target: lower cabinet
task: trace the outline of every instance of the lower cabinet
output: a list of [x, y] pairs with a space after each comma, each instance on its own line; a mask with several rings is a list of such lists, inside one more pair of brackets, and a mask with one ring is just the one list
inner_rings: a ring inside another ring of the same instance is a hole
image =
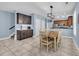
[[33, 35], [33, 30], [29, 30], [31, 29], [27, 30], [17, 30], [17, 40], [20, 40], [32, 37]]

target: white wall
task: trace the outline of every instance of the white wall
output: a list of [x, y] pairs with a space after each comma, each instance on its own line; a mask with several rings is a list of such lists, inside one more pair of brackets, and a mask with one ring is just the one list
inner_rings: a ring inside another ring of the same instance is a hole
[[74, 13], [74, 17], [73, 21], [74, 19], [73, 26], [74, 37], [74, 41], [77, 47], [79, 48], [79, 20], [78, 22], [79, 18], [78, 16], [79, 12], [79, 3], [77, 3]]
[[76, 8], [73, 15], [74, 16], [73, 19], [73, 32], [75, 37], [77, 34], [76, 29], [77, 31], [76, 27], [77, 21], [76, 10]]
[[41, 16], [37, 15], [33, 15], [35, 16], [34, 19], [34, 35], [37, 36], [39, 35], [39, 31], [42, 30], [46, 29], [45, 28], [45, 18]]
[[10, 30], [8, 29], [11, 28], [13, 26], [15, 26], [15, 14], [13, 13], [8, 12], [4, 11], [0, 11], [0, 38], [10, 37], [8, 36], [10, 35], [14, 32], [15, 28], [14, 28]]
[[39, 32], [41, 28], [41, 19], [37, 17], [36, 16], [35, 23], [35, 27], [34, 31], [35, 29], [35, 34], [36, 36], [39, 35]]

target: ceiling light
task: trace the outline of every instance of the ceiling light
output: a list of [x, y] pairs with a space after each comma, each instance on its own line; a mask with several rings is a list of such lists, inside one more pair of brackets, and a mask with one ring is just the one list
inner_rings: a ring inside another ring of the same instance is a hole
[[50, 13], [49, 13], [46, 15], [52, 19], [54, 19], [55, 16], [54, 16], [52, 12], [53, 8], [52, 4], [50, 7]]
[[65, 2], [65, 4], [68, 4], [68, 2]]

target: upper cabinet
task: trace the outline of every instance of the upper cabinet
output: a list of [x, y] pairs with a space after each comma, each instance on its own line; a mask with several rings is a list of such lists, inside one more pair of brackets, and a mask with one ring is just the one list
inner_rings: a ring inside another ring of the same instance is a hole
[[54, 23], [55, 25], [60, 26], [67, 26], [71, 27], [73, 24], [73, 16], [68, 16], [68, 19], [66, 20], [55, 20]]
[[31, 16], [26, 15], [19, 13], [17, 13], [17, 24], [31, 24]]
[[69, 16], [68, 19], [68, 26], [72, 26], [73, 24], [73, 16]]

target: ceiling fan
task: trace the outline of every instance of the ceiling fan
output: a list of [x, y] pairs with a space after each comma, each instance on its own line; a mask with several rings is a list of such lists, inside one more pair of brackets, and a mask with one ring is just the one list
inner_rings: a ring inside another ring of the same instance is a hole
[[52, 4], [50, 7], [50, 13], [47, 14], [47, 18], [48, 17], [52, 19], [56, 18], [55, 17], [52, 12], [53, 8]]

